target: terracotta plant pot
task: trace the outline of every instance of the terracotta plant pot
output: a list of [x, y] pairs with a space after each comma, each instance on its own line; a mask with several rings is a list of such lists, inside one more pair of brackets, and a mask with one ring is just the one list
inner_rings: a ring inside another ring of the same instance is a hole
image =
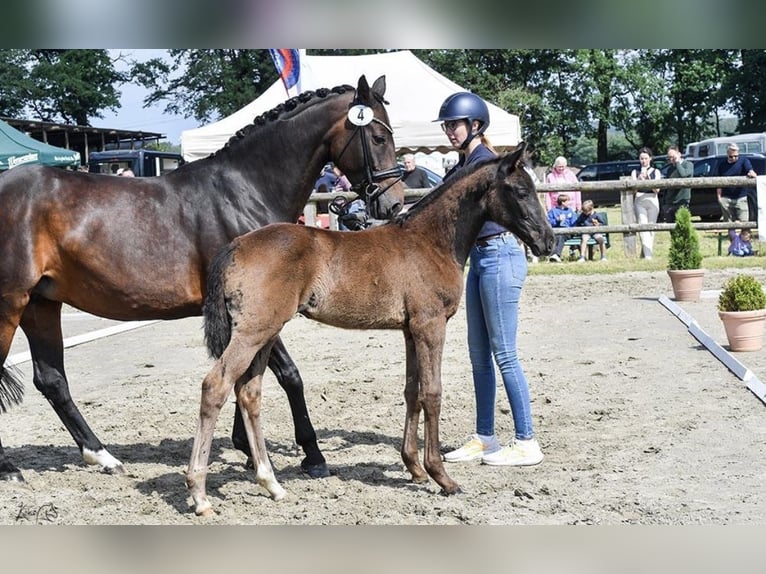
[[743, 311], [729, 312], [719, 311], [719, 316], [723, 323], [731, 351], [756, 351], [761, 349], [763, 345], [764, 328], [766, 327], [766, 310], [754, 310], [752, 311]]
[[677, 301], [699, 301], [704, 278], [704, 269], [691, 269], [689, 270], [666, 270], [671, 280], [674, 293], [674, 299]]

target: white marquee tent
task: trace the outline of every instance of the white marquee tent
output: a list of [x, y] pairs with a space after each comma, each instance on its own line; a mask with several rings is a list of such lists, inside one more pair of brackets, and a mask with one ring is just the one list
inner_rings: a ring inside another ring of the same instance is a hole
[[[319, 56], [301, 55], [301, 90], [305, 91], [345, 84], [356, 86], [360, 76], [364, 74], [371, 85], [381, 74], [386, 76], [385, 98], [390, 104], [387, 109], [394, 133], [395, 143], [399, 151], [447, 151], [451, 149], [438, 123], [433, 121], [443, 100], [452, 93], [466, 90], [429, 67], [407, 50], [395, 52], [357, 56]], [[203, 158], [223, 147], [230, 137], [261, 114], [283, 102], [287, 97], [282, 81], [278, 80], [258, 98], [232, 115], [202, 127], [182, 132], [181, 141], [183, 157], [188, 161]], [[516, 146], [520, 140], [520, 125], [517, 117], [488, 102], [491, 124], [487, 134], [494, 147], [501, 149]]]

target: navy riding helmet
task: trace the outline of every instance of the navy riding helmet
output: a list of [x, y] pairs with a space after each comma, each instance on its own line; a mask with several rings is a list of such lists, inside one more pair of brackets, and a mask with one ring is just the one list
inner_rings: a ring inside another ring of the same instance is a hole
[[471, 126], [474, 119], [480, 122], [480, 126], [476, 134], [471, 134], [469, 128], [469, 136], [463, 144], [463, 148], [477, 135], [481, 135], [489, 127], [490, 121], [488, 107], [481, 97], [469, 92], [458, 92], [451, 95], [445, 99], [440, 108], [438, 117], [435, 121], [441, 122], [451, 120], [466, 119]]

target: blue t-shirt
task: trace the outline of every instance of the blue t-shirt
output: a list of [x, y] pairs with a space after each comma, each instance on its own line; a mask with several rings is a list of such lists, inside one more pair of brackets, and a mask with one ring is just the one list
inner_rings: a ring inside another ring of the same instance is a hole
[[[466, 166], [478, 163], [496, 158], [496, 155], [487, 147], [483, 144], [479, 144], [471, 153], [468, 157], [461, 155], [460, 159], [456, 165], [451, 169], [447, 173], [444, 177], [444, 181], [448, 180], [460, 170]], [[508, 231], [506, 228], [493, 221], [488, 220], [484, 224], [478, 234], [478, 238], [486, 237], [503, 233]]]
[[[753, 169], [751, 163], [747, 157], [740, 156], [735, 162], [731, 163], [724, 161], [719, 164], [717, 172], [718, 176], [728, 177], [743, 176]], [[747, 196], [747, 187], [727, 187], [722, 189], [722, 196], [733, 199], [739, 199]]]

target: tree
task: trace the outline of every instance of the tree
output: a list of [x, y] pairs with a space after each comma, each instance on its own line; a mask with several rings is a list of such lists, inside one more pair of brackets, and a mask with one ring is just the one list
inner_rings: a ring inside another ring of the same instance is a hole
[[115, 86], [126, 81], [125, 75], [115, 71], [114, 65], [106, 50], [1, 50], [0, 58], [0, 113], [13, 116], [29, 114], [44, 121], [57, 121], [70, 124], [89, 125], [89, 117], [102, 117], [102, 111], [106, 109], [118, 110], [120, 93]]
[[166, 102], [165, 112], [196, 118], [202, 123], [232, 114], [262, 94], [278, 77], [275, 67], [267, 50], [205, 49], [168, 50], [170, 62], [159, 58], [140, 63], [133, 63], [131, 70], [132, 77], [151, 92], [144, 102], [145, 107], [162, 101]]
[[738, 59], [739, 65], [734, 68], [724, 84], [722, 91], [739, 119], [738, 129], [742, 132], [758, 132], [766, 130], [766, 50], [740, 50]]

